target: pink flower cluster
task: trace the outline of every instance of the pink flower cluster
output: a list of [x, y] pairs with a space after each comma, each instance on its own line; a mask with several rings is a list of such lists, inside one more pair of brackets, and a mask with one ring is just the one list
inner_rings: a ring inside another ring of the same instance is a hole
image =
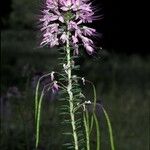
[[[79, 44], [83, 44], [88, 54], [92, 54], [94, 50], [94, 46], [93, 41], [88, 37], [95, 36], [96, 34], [96, 30], [92, 28], [90, 28], [84, 25], [86, 23], [92, 23], [93, 19], [94, 20], [98, 18], [94, 16], [94, 9], [89, 1], [90, 0], [46, 0], [46, 6], [42, 12], [42, 16], [40, 19], [40, 21], [42, 25], [41, 29], [43, 37], [41, 42], [41, 46], [43, 46], [47, 45], [51, 47], [64, 43], [66, 43], [66, 41], [69, 40], [74, 49], [74, 53], [76, 54], [80, 53], [78, 51]], [[71, 33], [68, 39], [67, 32], [68, 31]]]

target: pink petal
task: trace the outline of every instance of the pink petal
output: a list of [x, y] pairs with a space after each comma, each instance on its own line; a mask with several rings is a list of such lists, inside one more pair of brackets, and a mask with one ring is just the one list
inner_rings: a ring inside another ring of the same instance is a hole
[[72, 36], [73, 43], [75, 44], [79, 41], [78, 40], [75, 36]]
[[86, 44], [84, 45], [88, 54], [91, 55], [94, 51], [94, 50], [90, 45]]

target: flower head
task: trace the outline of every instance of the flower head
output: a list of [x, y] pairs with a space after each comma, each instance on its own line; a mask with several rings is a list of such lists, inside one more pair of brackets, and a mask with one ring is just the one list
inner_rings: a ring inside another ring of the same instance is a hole
[[[90, 37], [96, 35], [96, 30], [92, 28], [90, 28], [84, 25], [86, 23], [92, 23], [94, 19], [95, 20], [98, 19], [95, 15], [95, 10], [92, 5], [92, 3], [87, 0], [46, 0], [46, 6], [42, 12], [42, 16], [39, 20], [42, 26], [41, 29], [43, 37], [41, 42], [41, 46], [47, 45], [51, 47], [62, 44], [66, 43], [68, 39], [69, 40], [75, 50], [75, 53], [78, 54], [78, 45], [83, 43], [84, 46], [88, 54], [92, 54], [94, 51], [94, 46], [93, 42]], [[69, 30], [70, 34], [67, 38], [67, 33]]]

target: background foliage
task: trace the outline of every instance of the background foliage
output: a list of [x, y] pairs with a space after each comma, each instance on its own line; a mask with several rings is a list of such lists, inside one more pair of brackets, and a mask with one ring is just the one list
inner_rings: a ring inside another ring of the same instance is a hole
[[[1, 66], [1, 133], [0, 148], [4, 150], [34, 150], [34, 122], [33, 118], [34, 106], [34, 96], [35, 84], [39, 76], [49, 71], [55, 70], [59, 70], [60, 68], [57, 64], [58, 53], [57, 49], [53, 49], [45, 48], [39, 49], [35, 21], [38, 11], [39, 2], [35, 1], [21, 0], [12, 0], [11, 12], [7, 18], [3, 18], [4, 22], [9, 24], [1, 34], [1, 53], [2, 55]], [[149, 78], [150, 76], [150, 56], [141, 56], [138, 54], [127, 55], [124, 50], [121, 54], [111, 53], [108, 50], [104, 49], [99, 51], [97, 55], [92, 57], [82, 55], [78, 62], [81, 64], [81, 75], [90, 80], [94, 81], [96, 86], [99, 100], [105, 107], [108, 111], [110, 115], [114, 132], [116, 146], [118, 150], [149, 150], [149, 110], [150, 88]], [[61, 144], [66, 140], [61, 135], [62, 127], [60, 123], [61, 122], [61, 118], [58, 114], [59, 103], [58, 96], [49, 93], [45, 96], [42, 114], [42, 122], [41, 129], [42, 133], [41, 138], [40, 149], [62, 150]], [[101, 130], [103, 138], [102, 143], [102, 150], [108, 150], [109, 148], [108, 135], [105, 121], [100, 111], [99, 115]], [[91, 90], [88, 86], [85, 90], [90, 101], [91, 97]], [[95, 138], [93, 137], [93, 146], [95, 143]]]

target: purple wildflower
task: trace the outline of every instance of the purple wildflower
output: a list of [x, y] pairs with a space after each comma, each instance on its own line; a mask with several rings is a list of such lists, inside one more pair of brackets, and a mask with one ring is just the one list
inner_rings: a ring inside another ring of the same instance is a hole
[[96, 31], [95, 29], [84, 26], [83, 27], [83, 33], [85, 36], [89, 35], [89, 36], [93, 35]]
[[58, 86], [57, 81], [54, 81], [52, 87], [52, 92], [55, 93], [59, 90], [59, 84]]
[[78, 42], [77, 36], [76, 38], [73, 34], [72, 38], [73, 44], [79, 43]]
[[85, 48], [88, 54], [92, 54], [94, 51], [94, 46], [93, 42], [90, 37], [96, 35], [96, 30], [83, 25], [85, 23], [92, 23], [94, 19], [95, 20], [99, 18], [94, 15], [95, 8], [92, 7], [92, 3], [87, 0], [46, 0], [46, 6], [44, 10], [42, 12], [42, 17], [38, 20], [40, 21], [42, 26], [41, 29], [43, 37], [41, 42], [41, 46], [43, 46], [47, 45], [51, 47], [58, 45], [66, 43], [67, 39], [67, 31], [71, 32], [70, 33], [69, 40], [75, 50], [74, 49], [75, 54], [78, 54], [78, 45], [81, 44], [80, 42], [83, 42], [83, 45]]
[[63, 32], [63, 33], [60, 38], [60, 40], [64, 43], [67, 41], [67, 37], [66, 32]]

